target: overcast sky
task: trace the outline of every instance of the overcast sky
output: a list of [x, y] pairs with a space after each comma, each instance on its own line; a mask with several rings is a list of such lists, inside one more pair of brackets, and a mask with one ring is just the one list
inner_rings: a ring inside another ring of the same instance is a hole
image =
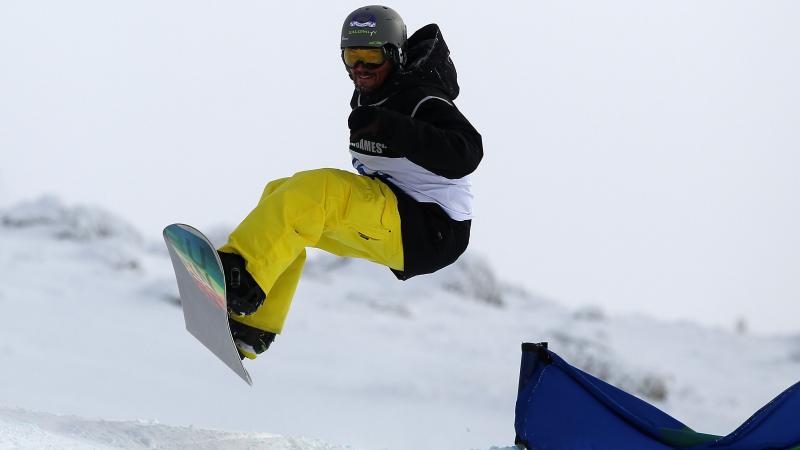
[[[405, 19], [411, 31], [433, 21], [441, 25], [459, 73], [462, 94], [456, 103], [484, 137], [485, 159], [473, 179], [477, 205], [470, 250], [487, 256], [502, 278], [569, 305], [596, 304], [611, 312], [640, 312], [668, 319], [690, 319], [730, 328], [740, 316], [757, 332], [797, 332], [800, 312], [800, 184], [797, 173], [800, 168], [800, 1], [498, 1], [464, 4], [412, 0], [390, 3]], [[255, 205], [267, 181], [317, 167], [349, 168], [346, 122], [352, 86], [339, 60], [339, 30], [346, 15], [362, 3], [341, 2], [205, 1], [69, 1], [3, 0], [0, 4], [0, 207], [51, 192], [69, 203], [98, 204], [129, 220], [155, 241], [164, 225], [178, 220], [202, 227], [237, 223]]]

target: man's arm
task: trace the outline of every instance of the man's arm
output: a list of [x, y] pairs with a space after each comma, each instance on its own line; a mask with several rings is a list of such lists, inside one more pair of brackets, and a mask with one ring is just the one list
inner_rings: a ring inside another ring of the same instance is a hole
[[372, 137], [387, 144], [395, 155], [402, 156], [436, 174], [452, 179], [461, 178], [473, 172], [477, 167], [483, 156], [481, 136], [453, 104], [438, 98], [431, 98], [419, 105], [413, 118], [393, 111], [378, 107], [359, 107], [351, 115], [351, 128], [355, 137]]

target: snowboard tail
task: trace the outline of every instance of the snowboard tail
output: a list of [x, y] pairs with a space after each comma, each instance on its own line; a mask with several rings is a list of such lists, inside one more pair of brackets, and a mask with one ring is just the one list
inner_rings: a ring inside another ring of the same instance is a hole
[[241, 358], [232, 337], [228, 320], [224, 273], [220, 259], [212, 243], [199, 230], [184, 224], [171, 224], [164, 229], [163, 234], [175, 272], [187, 330], [224, 363], [247, 383], [252, 386], [252, 379], [242, 363]]

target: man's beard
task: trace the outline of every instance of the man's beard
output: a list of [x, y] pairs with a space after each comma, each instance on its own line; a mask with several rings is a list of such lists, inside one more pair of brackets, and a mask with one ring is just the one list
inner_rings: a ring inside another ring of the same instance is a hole
[[356, 79], [352, 79], [355, 88], [359, 93], [364, 94], [369, 94], [377, 90], [379, 88], [377, 87], [373, 87], [361, 86], [357, 83]]

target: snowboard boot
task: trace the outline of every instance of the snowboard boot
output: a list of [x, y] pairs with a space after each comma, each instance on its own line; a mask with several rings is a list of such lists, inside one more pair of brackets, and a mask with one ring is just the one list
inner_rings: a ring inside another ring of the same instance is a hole
[[241, 323], [229, 318], [229, 322], [232, 335], [241, 359], [247, 358], [254, 359], [260, 354], [267, 350], [275, 339], [276, 334], [258, 329]]
[[226, 288], [226, 294], [227, 306], [230, 312], [235, 315], [244, 316], [253, 314], [262, 305], [266, 298], [266, 295], [257, 283], [247, 271], [245, 267], [245, 260], [239, 255], [230, 253], [218, 252], [223, 266]]

